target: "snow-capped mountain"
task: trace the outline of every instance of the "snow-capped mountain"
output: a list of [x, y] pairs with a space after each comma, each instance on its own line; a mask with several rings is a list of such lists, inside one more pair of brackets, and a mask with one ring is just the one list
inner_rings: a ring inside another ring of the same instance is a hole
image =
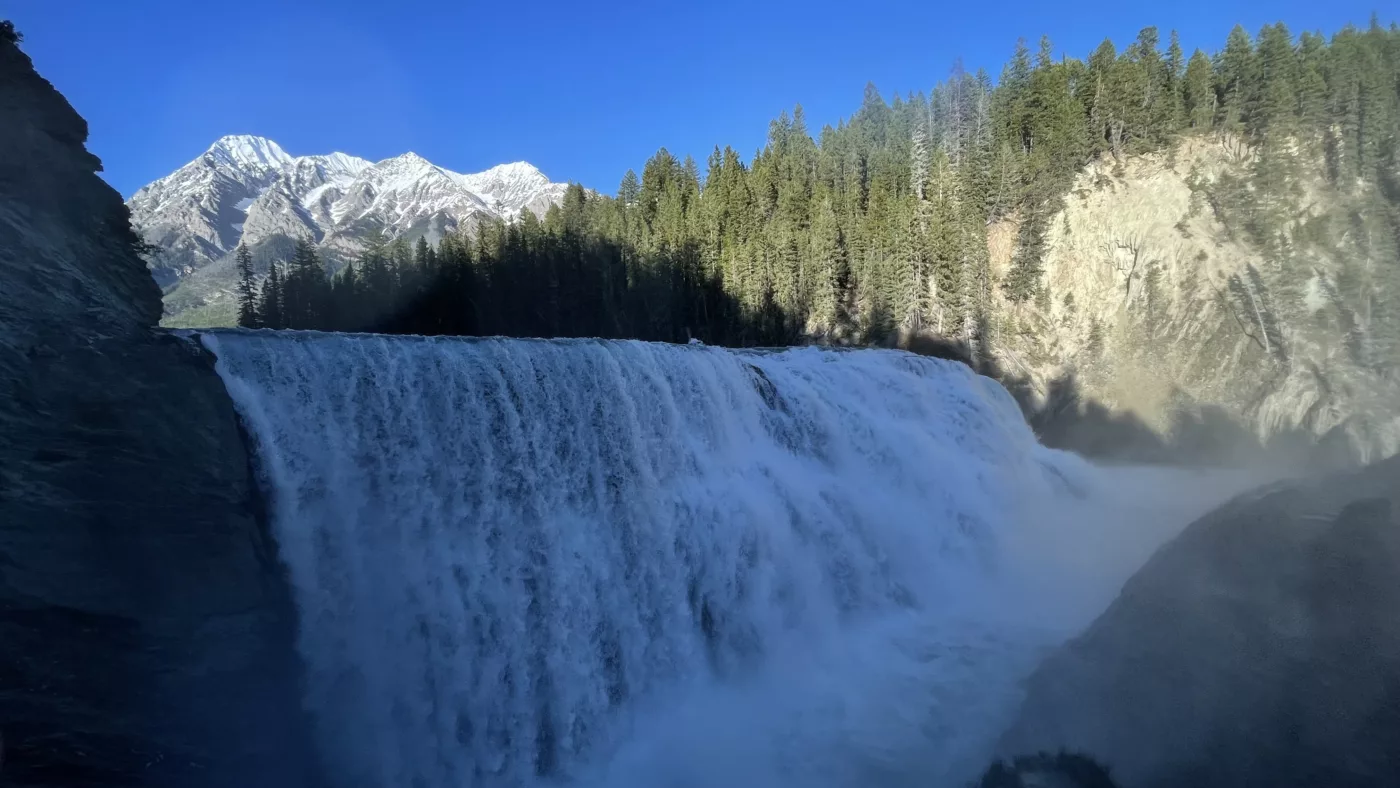
[[158, 250], [151, 261], [152, 274], [167, 293], [167, 316], [225, 298], [232, 286], [231, 253], [242, 243], [253, 249], [261, 267], [298, 237], [314, 240], [333, 261], [354, 255], [370, 232], [379, 229], [387, 238], [427, 236], [433, 242], [452, 230], [471, 229], [484, 218], [514, 219], [525, 209], [542, 216], [550, 205], [560, 203], [567, 185], [552, 182], [528, 162], [507, 163], [477, 174], [461, 174], [441, 168], [411, 152], [375, 163], [342, 153], [293, 157], [270, 139], [239, 134], [218, 139], [204, 154], [172, 173], [142, 188], [128, 201], [134, 226]]

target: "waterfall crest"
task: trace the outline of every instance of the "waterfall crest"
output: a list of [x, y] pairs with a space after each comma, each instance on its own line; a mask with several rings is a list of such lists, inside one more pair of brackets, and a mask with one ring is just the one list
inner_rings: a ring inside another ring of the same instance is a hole
[[998, 629], [989, 591], [1007, 574], [1020, 530], [1102, 492], [1101, 471], [1038, 444], [1006, 391], [960, 364], [893, 351], [742, 351], [624, 341], [431, 338], [219, 330], [200, 334], [256, 442], [281, 551], [298, 598], [309, 707], [336, 778], [352, 786], [519, 786], [567, 783], [659, 785], [794, 785], [929, 784], [930, 773], [955, 775], [1001, 722], [1001, 706], [978, 700], [1025, 673], [1042, 647], [1064, 632], [1050, 624]]

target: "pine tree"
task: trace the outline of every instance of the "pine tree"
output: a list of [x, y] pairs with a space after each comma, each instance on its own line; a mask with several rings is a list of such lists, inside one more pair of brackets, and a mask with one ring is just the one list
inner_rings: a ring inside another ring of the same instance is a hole
[[849, 275], [845, 252], [837, 217], [829, 198], [823, 198], [818, 206], [814, 220], [812, 254], [817, 273], [817, 281], [811, 317], [810, 330], [819, 336], [840, 336], [847, 318], [844, 313], [846, 283]]
[[641, 187], [637, 176], [634, 170], [628, 169], [624, 175], [618, 190], [618, 200], [625, 206], [632, 206], [638, 201]]
[[1305, 32], [1300, 36], [1298, 48], [1297, 102], [1300, 121], [1306, 133], [1312, 136], [1318, 135], [1327, 125], [1327, 98], [1328, 88], [1324, 78], [1326, 43], [1321, 36]]
[[284, 291], [281, 308], [286, 327], [296, 329], [312, 329], [320, 326], [324, 317], [327, 285], [323, 268], [314, 246], [305, 239], [299, 239], [296, 244], [292, 261], [282, 286]]
[[1191, 128], [1198, 130], [1209, 130], [1212, 126], [1216, 113], [1217, 94], [1213, 82], [1212, 66], [1208, 58], [1200, 49], [1195, 49], [1188, 63], [1183, 83], [1183, 99], [1187, 122]]
[[1043, 270], [1043, 259], [1045, 227], [1049, 207], [1042, 204], [1031, 207], [1019, 230], [1018, 240], [1011, 267], [1003, 286], [1007, 299], [1015, 303], [1025, 302], [1036, 296], [1041, 287], [1040, 281]]
[[1132, 144], [1132, 150], [1146, 150], [1163, 145], [1172, 130], [1170, 114], [1171, 103], [1166, 91], [1168, 85], [1167, 66], [1158, 50], [1159, 36], [1156, 27], [1147, 27], [1140, 31], [1134, 43], [1125, 53], [1126, 61], [1117, 69], [1121, 78], [1122, 92], [1118, 97], [1119, 112], [1125, 122], [1125, 135]]
[[1258, 39], [1257, 58], [1258, 83], [1247, 120], [1251, 135], [1258, 140], [1268, 135], [1291, 136], [1296, 118], [1297, 98], [1297, 63], [1291, 36], [1285, 26], [1281, 24], [1264, 27]]
[[1186, 66], [1177, 30], [1170, 31], [1170, 39], [1168, 51], [1165, 91], [1167, 96], [1168, 108], [1165, 116], [1169, 130], [1174, 132], [1186, 125], [1186, 115], [1183, 82]]
[[1107, 151], [1118, 155], [1122, 146], [1124, 126], [1121, 107], [1122, 79], [1115, 48], [1111, 40], [1105, 39], [1089, 58], [1086, 78], [1079, 87], [1081, 103], [1088, 108], [1088, 119], [1091, 156]]
[[893, 253], [891, 291], [888, 300], [899, 327], [912, 334], [923, 332], [928, 312], [928, 292], [924, 242], [924, 236], [920, 228], [919, 207], [915, 197], [911, 194], [899, 202], [894, 218], [892, 247]]
[[1224, 51], [1220, 54], [1216, 74], [1216, 86], [1219, 127], [1227, 133], [1237, 135], [1244, 131], [1244, 121], [1248, 114], [1251, 94], [1257, 85], [1256, 68], [1253, 46], [1247, 32], [1237, 24], [1230, 33]]
[[252, 328], [258, 327], [260, 323], [256, 289], [251, 255], [245, 245], [241, 244], [237, 248], [235, 257], [238, 276], [237, 292], [238, 296], [238, 326]]
[[259, 311], [259, 322], [261, 326], [276, 329], [282, 329], [287, 327], [283, 316], [282, 305], [283, 297], [282, 278], [279, 271], [280, 266], [274, 261], [269, 266], [269, 273], [262, 286]]

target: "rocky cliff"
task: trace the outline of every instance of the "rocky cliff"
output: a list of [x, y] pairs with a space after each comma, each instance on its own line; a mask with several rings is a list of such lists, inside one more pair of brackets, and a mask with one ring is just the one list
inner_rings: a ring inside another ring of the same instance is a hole
[[95, 175], [101, 163], [85, 150], [86, 124], [8, 36], [0, 36], [0, 238], [0, 506], [0, 731], [5, 785], [306, 785], [312, 777], [302, 742], [290, 604], [271, 544], [258, 521], [259, 504], [238, 420], [208, 357], [191, 344], [151, 330], [161, 315], [160, 294], [145, 267], [121, 197]]
[[[995, 312], [1003, 373], [1026, 382], [1039, 407], [1058, 407], [1053, 401], [1069, 379], [1081, 397], [1136, 420], [1169, 441], [1207, 407], [1262, 443], [1288, 434], [1346, 444], [1358, 459], [1377, 459], [1400, 450], [1400, 380], [1392, 337], [1400, 332], [1400, 315], [1387, 301], [1400, 287], [1400, 261], [1376, 214], [1388, 203], [1371, 199], [1384, 185], [1328, 178], [1325, 156], [1299, 148], [1286, 161], [1269, 163], [1226, 137], [1190, 136], [1168, 151], [1116, 160], [1107, 156], [1081, 171], [1058, 212], [1047, 222], [1042, 296], [1019, 306], [1000, 299]], [[1018, 226], [1013, 220], [989, 228], [989, 248], [994, 277], [1004, 280], [1013, 255]], [[1271, 195], [1263, 181], [1278, 171], [1286, 184]]]
[[1001, 743], [1008, 754], [1064, 747], [1086, 750], [1105, 760], [1124, 784], [1144, 788], [1187, 786], [1371, 786], [1400, 784], [1400, 579], [1400, 457], [1353, 472], [1272, 486], [1244, 495], [1198, 521], [1160, 551], [1127, 584], [1118, 599], [1087, 631], [1044, 662], [1030, 681], [1024, 709]]

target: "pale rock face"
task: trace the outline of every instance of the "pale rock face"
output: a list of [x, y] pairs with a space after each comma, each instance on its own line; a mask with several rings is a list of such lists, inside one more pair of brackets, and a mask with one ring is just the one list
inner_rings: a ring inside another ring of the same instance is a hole
[[198, 158], [137, 192], [128, 202], [136, 229], [159, 250], [149, 262], [153, 277], [166, 293], [166, 317], [171, 323], [218, 323], [230, 308], [234, 277], [230, 257], [239, 244], [279, 251], [300, 237], [317, 243], [333, 262], [355, 255], [370, 232], [379, 230], [388, 238], [425, 236], [434, 242], [447, 232], [472, 229], [486, 219], [515, 220], [525, 209], [542, 217], [551, 205], [560, 204], [567, 185], [552, 182], [532, 165], [522, 162], [501, 165], [481, 173], [461, 174], [441, 168], [412, 152], [376, 163], [342, 153], [292, 157], [272, 140], [244, 135], [221, 138]]
[[245, 214], [252, 202], [276, 179], [281, 168], [293, 161], [276, 143], [256, 137], [230, 136], [216, 141], [205, 153], [173, 173], [142, 188], [128, 202], [134, 224], [148, 241], [165, 251], [151, 260], [151, 270], [158, 284], [164, 288], [236, 246], [240, 238]]
[[[1241, 232], [1228, 229], [1205, 198], [1212, 183], [1246, 165], [1236, 151], [1215, 140], [1189, 139], [1172, 152], [1131, 158], [1119, 165], [1108, 159], [1090, 165], [1079, 177], [1047, 228], [1044, 281], [1049, 291], [1048, 305], [997, 303], [999, 356], [1005, 372], [1028, 380], [1043, 395], [1054, 379], [1072, 376], [1085, 397], [1138, 418], [1168, 438], [1181, 407], [1217, 405], [1263, 440], [1291, 430], [1319, 437], [1334, 431], [1364, 459], [1382, 457], [1400, 450], [1400, 388], [1394, 375], [1348, 351], [1348, 335], [1338, 314], [1361, 320], [1361, 307], [1349, 307], [1345, 292], [1334, 301], [1311, 291], [1327, 289], [1355, 260], [1342, 241], [1328, 254], [1311, 253], [1312, 279], [1284, 272]], [[1229, 297], [1231, 278], [1246, 279], [1252, 267], [1271, 288], [1279, 335], [1261, 343], [1256, 320]], [[989, 242], [994, 278], [1005, 276], [1015, 246], [1016, 226], [1010, 221], [990, 229]], [[1304, 203], [1313, 214], [1344, 210], [1344, 198], [1326, 190], [1319, 170], [1303, 179]], [[1285, 295], [1281, 286], [1296, 281], [1297, 295]]]

